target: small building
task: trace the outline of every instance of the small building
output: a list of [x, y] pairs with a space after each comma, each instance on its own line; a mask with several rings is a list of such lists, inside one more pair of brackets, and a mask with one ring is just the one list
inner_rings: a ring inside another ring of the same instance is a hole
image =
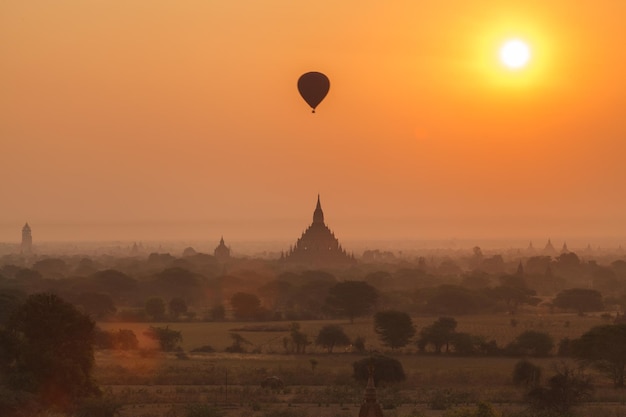
[[382, 409], [380, 405], [377, 401], [376, 391], [373, 374], [374, 370], [371, 364], [369, 368], [369, 373], [367, 385], [365, 390], [364, 399], [359, 411], [359, 417], [383, 417]]
[[214, 253], [215, 258], [220, 261], [225, 261], [229, 259], [230, 259], [230, 253], [231, 249], [225, 245], [225, 243], [223, 238], [222, 236], [218, 246], [215, 248]]
[[30, 255], [33, 253], [32, 246], [32, 234], [31, 227], [26, 222], [22, 229], [21, 252], [22, 255]]

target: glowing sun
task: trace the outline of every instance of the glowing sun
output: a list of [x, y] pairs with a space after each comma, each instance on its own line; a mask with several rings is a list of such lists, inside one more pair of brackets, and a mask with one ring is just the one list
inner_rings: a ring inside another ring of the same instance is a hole
[[502, 64], [511, 69], [521, 69], [527, 65], [531, 57], [531, 52], [527, 43], [519, 39], [512, 39], [505, 42], [500, 49], [499, 54], [500, 60]]

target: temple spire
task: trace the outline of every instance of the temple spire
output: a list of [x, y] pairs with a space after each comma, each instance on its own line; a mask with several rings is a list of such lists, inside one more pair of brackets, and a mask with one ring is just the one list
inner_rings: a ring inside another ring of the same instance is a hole
[[376, 394], [376, 390], [374, 380], [374, 365], [371, 360], [368, 366], [368, 380], [367, 385], [365, 391], [364, 399], [359, 411], [359, 417], [383, 417], [382, 409], [380, 405], [377, 401]]
[[323, 212], [321, 206], [320, 197], [319, 193], [318, 195], [317, 203], [313, 216], [313, 223], [315, 224], [317, 223], [324, 224], [324, 217]]

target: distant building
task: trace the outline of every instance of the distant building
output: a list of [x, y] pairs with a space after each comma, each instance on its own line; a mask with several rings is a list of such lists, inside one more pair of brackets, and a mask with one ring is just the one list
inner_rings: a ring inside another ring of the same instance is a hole
[[380, 405], [377, 400], [376, 391], [373, 375], [373, 368], [371, 365], [369, 368], [369, 375], [367, 385], [365, 391], [364, 399], [359, 411], [359, 417], [383, 417], [382, 409]]
[[222, 237], [218, 246], [215, 248], [214, 253], [215, 258], [220, 261], [224, 261], [230, 259], [230, 248], [226, 246], [223, 237]]
[[558, 253], [552, 244], [550, 239], [548, 239], [548, 241], [542, 252], [545, 255], [554, 256]]
[[294, 264], [300, 264], [312, 266], [335, 266], [348, 265], [355, 262], [353, 256], [347, 254], [345, 250], [340, 245], [338, 240], [324, 222], [324, 215], [321, 206], [319, 194], [317, 204], [313, 214], [313, 222], [303, 233], [296, 243], [283, 257], [286, 262]]
[[27, 223], [23, 226], [22, 230], [21, 253], [21, 254], [25, 255], [29, 255], [32, 254], [32, 236], [31, 229], [28, 223]]

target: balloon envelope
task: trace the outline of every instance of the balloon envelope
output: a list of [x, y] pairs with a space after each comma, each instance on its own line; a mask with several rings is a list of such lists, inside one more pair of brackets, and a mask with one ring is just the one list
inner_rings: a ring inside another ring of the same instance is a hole
[[313, 110], [314, 113], [317, 106], [318, 106], [328, 93], [330, 86], [329, 79], [323, 74], [319, 72], [309, 72], [300, 76], [298, 80], [298, 89], [302, 97]]

